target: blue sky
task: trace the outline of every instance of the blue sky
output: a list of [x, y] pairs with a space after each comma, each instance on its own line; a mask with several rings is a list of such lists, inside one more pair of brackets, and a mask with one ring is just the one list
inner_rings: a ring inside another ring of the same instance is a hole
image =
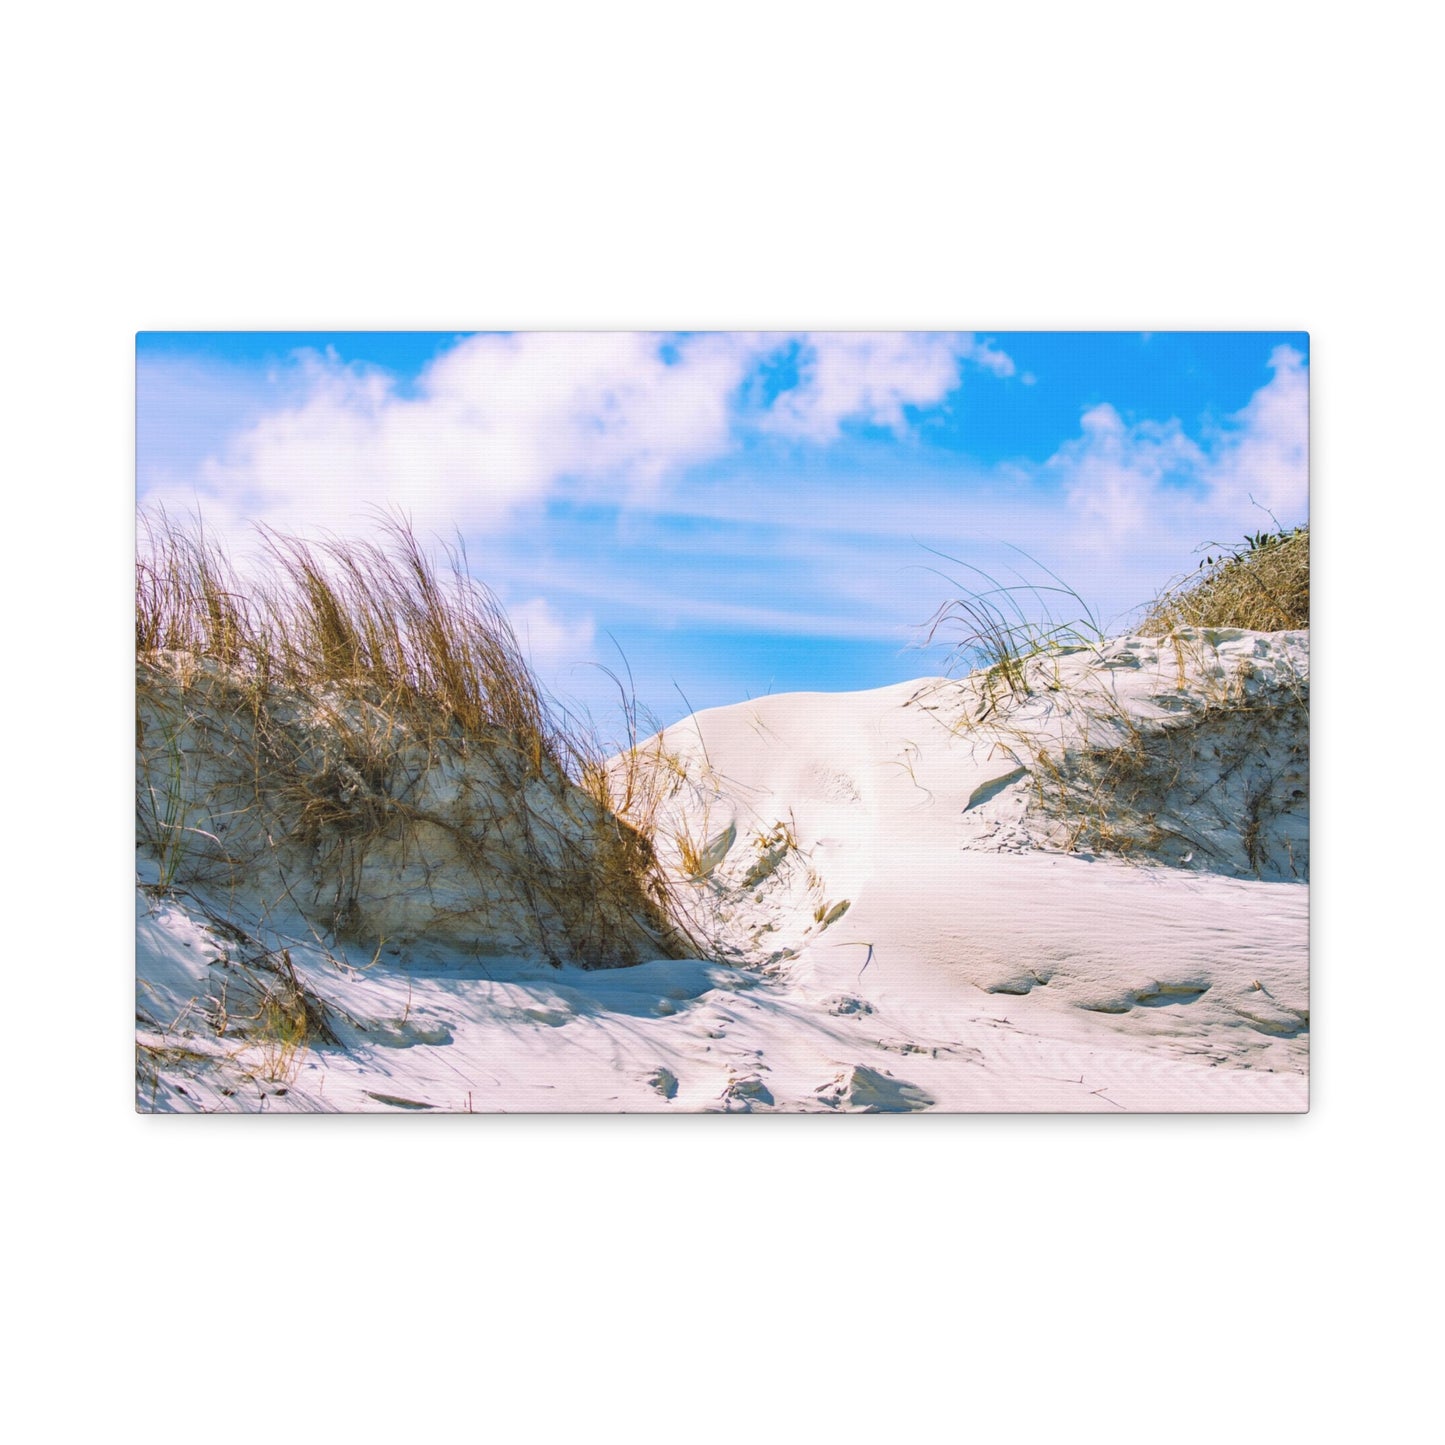
[[630, 667], [640, 701], [664, 723], [686, 711], [770, 692], [867, 688], [943, 670], [947, 649], [919, 650], [928, 617], [974, 573], [939, 559], [939, 551], [1001, 578], [1046, 581], [1045, 566], [1073, 586], [1101, 622], [1118, 626], [1212, 543], [1227, 543], [1263, 526], [1308, 518], [1308, 337], [1300, 333], [352, 333], [141, 333], [137, 339], [137, 501], [200, 516], [240, 561], [254, 552], [254, 522], [304, 534], [367, 535], [379, 507], [401, 507], [424, 538], [464, 537], [474, 572], [500, 595], [549, 690], [608, 725], [614, 692], [599, 666]]

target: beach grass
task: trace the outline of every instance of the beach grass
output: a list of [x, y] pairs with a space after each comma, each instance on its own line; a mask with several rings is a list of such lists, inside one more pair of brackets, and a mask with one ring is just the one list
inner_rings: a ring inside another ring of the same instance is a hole
[[1235, 627], [1262, 633], [1309, 628], [1310, 583], [1310, 532], [1308, 525], [1252, 534], [1240, 544], [1211, 550], [1194, 575], [1176, 581], [1149, 608], [1139, 629], [1145, 635], [1163, 636], [1187, 627], [1221, 628]]
[[[668, 916], [669, 881], [656, 861], [645, 808], [625, 822], [599, 783], [603, 744], [550, 706], [495, 595], [471, 574], [460, 543], [430, 556], [401, 517], [387, 517], [380, 542], [305, 541], [262, 527], [263, 560], [243, 574], [202, 528], [155, 511], [139, 516], [136, 567], [138, 833], [156, 856], [162, 886], [238, 881], [266, 850], [313, 859], [333, 900], [324, 922], [341, 934], [366, 931], [367, 885], [384, 850], [397, 877], [427, 877], [441, 852], [477, 876], [458, 904], [485, 934], [488, 914], [530, 919], [528, 945], [555, 963], [612, 964], [688, 950]], [[444, 808], [436, 804], [442, 777], [450, 791]]]

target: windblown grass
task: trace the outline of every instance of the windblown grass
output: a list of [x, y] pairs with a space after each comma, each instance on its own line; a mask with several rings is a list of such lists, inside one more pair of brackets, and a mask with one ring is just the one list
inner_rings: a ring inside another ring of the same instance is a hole
[[[310, 868], [309, 912], [341, 935], [365, 937], [379, 915], [376, 892], [431, 881], [439, 858], [468, 876], [449, 885], [452, 937], [474, 926], [479, 944], [532, 948], [556, 963], [615, 964], [687, 949], [668, 917], [668, 887], [646, 830], [608, 806], [596, 776], [601, 751], [594, 739], [554, 717], [495, 596], [471, 575], [460, 547], [433, 563], [404, 521], [391, 518], [381, 543], [310, 542], [262, 529], [266, 558], [260, 572], [242, 577], [203, 530], [152, 512], [139, 520], [136, 571], [138, 834], [157, 856], [160, 884], [237, 883], [254, 875], [265, 854], [276, 869]], [[526, 938], [517, 937], [517, 916], [530, 919]], [[511, 935], [494, 937], [504, 917]]]
[[[1103, 631], [1093, 613], [1076, 591], [1025, 554], [1019, 554], [1049, 578], [1046, 582], [1031, 581], [1016, 572], [1014, 582], [1002, 583], [981, 569], [958, 559], [935, 553], [956, 568], [962, 568], [985, 584], [966, 583], [938, 571], [954, 587], [953, 595], [941, 605], [927, 625], [925, 647], [952, 638], [947, 666], [981, 672], [988, 694], [1021, 698], [1033, 692], [1035, 672], [1029, 663], [1103, 642]], [[1062, 621], [1054, 614], [1059, 608], [1074, 615]]]
[[181, 527], [161, 511], [140, 518], [136, 572], [136, 653], [177, 652], [233, 668], [262, 694], [275, 687], [315, 692], [333, 688], [431, 725], [453, 726], [465, 735], [497, 728], [515, 740], [537, 765], [546, 757], [561, 767], [571, 753], [566, 735], [555, 726], [503, 611], [492, 593], [470, 575], [462, 549], [447, 549], [442, 571], [426, 556], [406, 523], [393, 517], [384, 523], [387, 546], [334, 540], [318, 546], [262, 528], [271, 566], [258, 580], [241, 581], [224, 551], [197, 527]]

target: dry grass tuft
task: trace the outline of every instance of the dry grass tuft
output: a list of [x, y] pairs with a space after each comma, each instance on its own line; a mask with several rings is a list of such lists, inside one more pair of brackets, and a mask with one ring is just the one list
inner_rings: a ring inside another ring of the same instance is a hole
[[1309, 526], [1249, 536], [1243, 547], [1207, 557], [1200, 567], [1203, 573], [1166, 591], [1149, 610], [1139, 629], [1144, 635], [1163, 636], [1186, 627], [1235, 628], [1266, 632], [1309, 628], [1310, 574]]
[[270, 850], [273, 865], [304, 863], [317, 877], [311, 902], [326, 895], [326, 927], [363, 937], [377, 886], [433, 877], [435, 860], [444, 855], [473, 876], [450, 891], [457, 932], [474, 926], [479, 944], [498, 920], [527, 916], [529, 938], [509, 938], [558, 962], [617, 964], [684, 949], [667, 919], [668, 885], [656, 860], [643, 806], [626, 822], [607, 803], [597, 744], [553, 717], [496, 598], [470, 575], [460, 546], [434, 565], [403, 520], [390, 519], [382, 545], [331, 540], [317, 544], [263, 530], [267, 559], [260, 577], [243, 579], [199, 526], [180, 526], [160, 511], [139, 518], [136, 570], [138, 836], [157, 858], [161, 884], [240, 882]]
[[536, 766], [546, 757], [560, 766], [569, 755], [568, 739], [554, 725], [501, 607], [487, 588], [470, 576], [463, 548], [447, 549], [441, 572], [427, 557], [404, 520], [386, 520], [387, 547], [334, 540], [318, 545], [262, 529], [272, 565], [264, 578], [241, 582], [225, 553], [201, 531], [176, 524], [162, 511], [140, 517], [136, 569], [136, 643], [138, 656], [171, 651], [214, 661], [243, 675], [262, 693], [276, 686], [314, 693], [330, 688], [432, 726], [448, 723], [466, 735], [494, 727], [509, 735]]
[[[981, 672], [990, 709], [995, 698], [1019, 699], [1032, 694], [1037, 667], [1031, 664], [1083, 647], [1097, 647], [1104, 639], [1103, 631], [1090, 609], [1076, 591], [1024, 553], [1019, 554], [1048, 577], [1047, 582], [1032, 581], [1016, 573], [1014, 583], [1002, 583], [983, 570], [941, 553], [934, 553], [955, 566], [963, 568], [987, 585], [979, 587], [938, 572], [955, 589], [952, 597], [939, 608], [928, 624], [924, 647], [953, 635], [948, 665], [951, 670], [961, 664], [972, 672]], [[1073, 615], [1065, 621], [1055, 616], [1055, 609], [1062, 605]]]
[[[1206, 560], [1204, 576], [1164, 594], [1138, 632], [1158, 639], [1159, 658], [1146, 662], [1126, 640], [1119, 649], [1095, 634], [1085, 608], [1082, 621], [1059, 626], [1047, 615], [1045, 592], [1075, 597], [1070, 588], [1002, 587], [984, 573], [969, 569], [987, 585], [975, 592], [963, 587], [935, 616], [928, 640], [946, 625], [963, 634], [953, 657], [973, 667], [944, 726], [1004, 746], [1033, 778], [1027, 820], [1016, 825], [1037, 844], [1072, 851], [1155, 860], [1255, 877], [1307, 878], [1308, 681], [1286, 661], [1257, 666], [1247, 657], [1227, 664], [1220, 649], [1236, 632], [1289, 631], [1308, 627], [1309, 531], [1307, 527], [1252, 536], [1235, 552]], [[1136, 714], [1117, 694], [1114, 667], [1159, 666], [1162, 685]]]
[[325, 1003], [300, 980], [288, 949], [265, 950], [258, 945], [224, 960], [217, 993], [208, 1000], [210, 1021], [217, 1037], [234, 1037], [255, 1051], [243, 1056], [257, 1078], [270, 1083], [291, 1083], [308, 1050], [315, 1044], [336, 1043]]

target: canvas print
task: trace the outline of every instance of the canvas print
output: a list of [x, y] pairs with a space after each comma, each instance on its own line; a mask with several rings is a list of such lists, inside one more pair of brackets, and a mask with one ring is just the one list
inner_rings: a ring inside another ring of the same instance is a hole
[[1309, 338], [1303, 333], [790, 333], [140, 333], [136, 343], [136, 1109], [148, 1112], [619, 1113], [1302, 1112], [1309, 1104]]

